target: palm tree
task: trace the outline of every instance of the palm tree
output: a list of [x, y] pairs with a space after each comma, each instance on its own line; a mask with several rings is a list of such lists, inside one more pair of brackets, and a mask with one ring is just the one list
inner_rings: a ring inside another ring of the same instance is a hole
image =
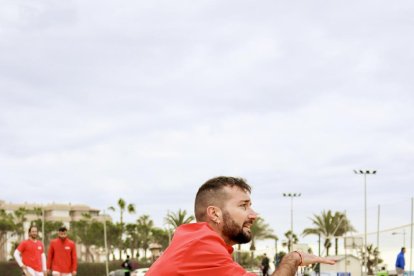
[[[120, 224], [123, 225], [123, 215], [126, 210], [129, 214], [132, 214], [136, 212], [136, 209], [134, 204], [127, 204], [125, 200], [121, 198], [120, 198], [117, 203], [120, 214]], [[110, 210], [115, 212], [116, 210], [116, 208], [112, 206], [109, 207]]]
[[[120, 214], [120, 220], [119, 225], [121, 232], [121, 237], [119, 245], [118, 244], [119, 250], [119, 258], [121, 261], [122, 257], [122, 253], [124, 246], [124, 242], [123, 238], [125, 233], [125, 230], [123, 218], [124, 212], [126, 211], [130, 214], [136, 213], [136, 209], [134, 204], [127, 204], [125, 200], [121, 198], [119, 198], [117, 203]], [[110, 205], [109, 210], [114, 211], [116, 211], [116, 208]]]
[[132, 258], [136, 257], [135, 256], [135, 249], [140, 247], [140, 242], [139, 237], [137, 231], [137, 224], [134, 224], [130, 223], [132, 224], [127, 224], [126, 227], [127, 238], [125, 242], [125, 247], [129, 247], [130, 249]]
[[165, 218], [165, 223], [173, 227], [175, 229], [174, 230], [178, 227], [183, 224], [186, 224], [191, 222], [194, 220], [194, 216], [192, 215], [188, 215], [187, 217], [187, 212], [188, 211], [179, 209], [175, 214], [174, 212], [172, 213], [168, 212], [167, 216]]
[[290, 230], [286, 232], [284, 234], [287, 240], [282, 242], [282, 246], [287, 247], [289, 252], [291, 251], [293, 244], [297, 244], [299, 240], [297, 235]]
[[141, 245], [144, 250], [144, 254], [145, 260], [147, 257], [147, 250], [151, 241], [152, 237], [151, 238], [151, 233], [154, 226], [154, 223], [152, 219], [150, 219], [149, 215], [143, 215], [137, 219], [137, 232], [141, 242]]
[[116, 224], [110, 221], [106, 221], [107, 234], [107, 238], [108, 248], [112, 257], [113, 260], [115, 260], [115, 254], [114, 250], [122, 243], [121, 235], [122, 237], [121, 229], [118, 224]]
[[334, 224], [336, 225], [336, 229], [334, 233], [335, 239], [335, 255], [338, 255], [338, 238], [343, 236], [347, 233], [356, 231], [352, 225], [351, 224], [345, 213], [337, 212], [335, 212], [334, 217]]
[[157, 243], [161, 245], [163, 250], [167, 248], [169, 244], [170, 240], [170, 236], [171, 234], [169, 230], [156, 227], [153, 227], [151, 231], [151, 235], [152, 239], [151, 241]]
[[315, 227], [313, 228], [305, 228], [302, 234], [303, 236], [312, 235], [320, 235], [325, 238], [324, 245], [326, 251], [326, 255], [329, 256], [329, 250], [332, 245], [331, 240], [332, 237], [335, 237], [335, 251], [337, 255], [337, 245], [338, 237], [342, 236], [351, 231], [355, 231], [347, 218], [345, 213], [337, 212], [333, 215], [331, 210], [327, 211], [328, 212], [323, 211], [321, 215], [315, 215], [311, 220]]
[[256, 249], [256, 245], [255, 247], [256, 240], [273, 239], [277, 238], [276, 237], [273, 233], [273, 231], [267, 223], [265, 223], [264, 219], [260, 217], [258, 217], [254, 222], [250, 228], [251, 232], [251, 237], [250, 250], [253, 258], [253, 253]]
[[314, 218], [311, 219], [315, 227], [313, 228], [308, 228], [304, 229], [302, 234], [303, 236], [312, 235], [319, 235], [319, 234], [325, 238], [324, 247], [325, 247], [327, 256], [329, 256], [329, 250], [332, 244], [331, 243], [330, 239], [333, 235], [335, 228], [333, 224], [333, 218], [332, 213], [330, 210], [327, 212], [323, 211], [321, 215], [314, 215]]
[[[367, 258], [367, 263], [368, 275], [372, 275], [374, 274], [373, 271], [375, 266], [383, 262], [383, 260], [379, 257], [380, 253], [378, 247], [375, 247], [371, 244], [366, 246]], [[363, 265], [365, 265], [365, 252], [362, 252], [362, 255]]]

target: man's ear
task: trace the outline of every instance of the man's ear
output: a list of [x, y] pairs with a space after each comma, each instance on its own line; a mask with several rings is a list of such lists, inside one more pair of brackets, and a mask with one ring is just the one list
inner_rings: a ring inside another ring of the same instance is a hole
[[207, 216], [209, 220], [214, 222], [219, 224], [222, 219], [222, 212], [220, 208], [216, 206], [208, 206], [207, 209]]

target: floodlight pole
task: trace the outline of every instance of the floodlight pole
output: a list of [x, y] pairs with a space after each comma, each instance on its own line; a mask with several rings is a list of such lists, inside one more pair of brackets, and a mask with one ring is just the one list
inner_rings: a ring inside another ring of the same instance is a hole
[[[380, 227], [380, 205], [378, 205], [377, 222], [377, 249], [380, 250], [379, 247], [379, 243]], [[375, 266], [377, 269], [378, 265], [378, 258], [376, 258], [375, 261]]]
[[291, 210], [291, 228], [290, 226], [291, 235], [289, 237], [289, 245], [292, 246], [292, 242], [293, 232], [293, 198], [302, 196], [301, 195], [301, 193], [283, 193], [283, 197], [289, 197], [291, 200], [291, 206], [290, 204]]
[[413, 246], [413, 228], [414, 210], [414, 198], [411, 198], [411, 224], [410, 231], [411, 229], [410, 240], [410, 275], [412, 272], [412, 264]]
[[380, 243], [379, 239], [380, 225], [380, 205], [378, 205], [377, 220], [377, 247], [379, 251], [379, 241]]
[[369, 171], [371, 170], [354, 170], [355, 175], [356, 174], [363, 175], [364, 177], [364, 253], [365, 251], [364, 258], [364, 263], [367, 271], [368, 268], [367, 265], [367, 257], [368, 259], [367, 252], [367, 183], [366, 178], [367, 174], [370, 174], [375, 175], [377, 171], [375, 170]]

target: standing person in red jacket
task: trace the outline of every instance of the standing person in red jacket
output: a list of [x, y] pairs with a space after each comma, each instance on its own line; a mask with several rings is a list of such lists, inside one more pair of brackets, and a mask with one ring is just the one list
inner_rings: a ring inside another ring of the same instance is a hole
[[21, 242], [17, 248], [14, 253], [14, 257], [19, 266], [22, 268], [24, 275], [29, 276], [46, 276], [47, 273], [46, 268], [46, 258], [44, 252], [44, 247], [41, 241], [37, 240], [38, 236], [38, 231], [36, 226], [30, 226], [28, 231], [29, 235], [29, 239]]
[[51, 241], [48, 252], [47, 265], [48, 273], [52, 272], [52, 276], [75, 276], [77, 273], [77, 260], [76, 247], [74, 242], [67, 237], [67, 229], [64, 225], [58, 229], [58, 238]]

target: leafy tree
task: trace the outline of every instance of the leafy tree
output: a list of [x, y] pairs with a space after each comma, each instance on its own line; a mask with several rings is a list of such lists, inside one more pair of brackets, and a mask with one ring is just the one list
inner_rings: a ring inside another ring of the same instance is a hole
[[135, 249], [139, 248], [141, 243], [139, 237], [137, 230], [137, 225], [135, 224], [127, 224], [126, 227], [126, 233], [127, 237], [125, 241], [125, 248], [129, 248], [131, 252], [131, 255], [134, 259], [135, 255]]
[[[122, 257], [122, 252], [124, 248], [124, 242], [123, 238], [125, 233], [125, 228], [123, 218], [125, 212], [132, 214], [136, 212], [136, 209], [134, 204], [127, 204], [125, 200], [121, 198], [119, 198], [117, 203], [118, 209], [120, 213], [120, 219], [119, 223], [121, 231], [121, 238], [118, 245], [119, 249], [119, 258], [121, 261]], [[108, 208], [112, 211], [116, 211], [115, 207], [112, 206]]]
[[299, 240], [297, 235], [290, 230], [286, 232], [284, 234], [287, 240], [282, 242], [282, 246], [287, 247], [289, 252], [293, 249], [292, 248], [293, 244], [297, 244]]
[[246, 268], [256, 268], [261, 264], [260, 259], [256, 258], [255, 258], [250, 254], [247, 252], [240, 252], [240, 256], [238, 262], [240, 265]]
[[323, 211], [321, 215], [315, 215], [311, 218], [314, 228], [308, 228], [304, 229], [302, 235], [306, 236], [309, 235], [320, 235], [325, 238], [324, 245], [326, 251], [326, 255], [329, 256], [329, 250], [332, 245], [331, 240], [332, 237], [335, 237], [336, 253], [337, 255], [338, 245], [338, 237], [342, 236], [351, 231], [355, 231], [347, 218], [345, 213], [337, 212], [336, 211], [333, 215], [331, 209], [327, 212]]
[[151, 235], [154, 224], [153, 220], [150, 219], [149, 215], [141, 215], [137, 220], [137, 230], [141, 243], [142, 248], [144, 251], [144, 257], [146, 260], [147, 256], [147, 251], [149, 247], [149, 245], [152, 239]]
[[13, 220], [13, 215], [11, 214], [6, 213], [6, 211], [2, 209], [0, 209], [0, 248], [1, 250], [6, 243], [7, 241], [7, 233], [13, 231], [14, 231], [15, 227], [14, 218]]
[[[124, 199], [120, 198], [117, 203], [118, 208], [120, 213], [120, 223], [122, 226], [124, 222], [123, 219], [124, 212], [126, 211], [131, 214], [135, 213], [136, 211], [135, 205], [133, 204], [127, 204]], [[112, 211], [116, 211], [116, 208], [112, 206], [108, 208]]]
[[337, 212], [335, 212], [334, 217], [333, 219], [336, 226], [334, 234], [335, 238], [335, 255], [338, 255], [338, 237], [343, 237], [346, 233], [355, 231], [354, 227], [351, 224], [345, 213]]
[[170, 225], [175, 229], [180, 226], [180, 225], [189, 223], [193, 221], [194, 220], [194, 216], [192, 215], [187, 215], [187, 212], [188, 211], [179, 209], [176, 213], [172, 212], [173, 213], [168, 213], [166, 217], [165, 218], [165, 222], [169, 225]]
[[24, 224], [27, 220], [26, 216], [28, 212], [28, 210], [24, 207], [19, 207], [18, 209], [14, 211], [15, 223], [15, 234], [16, 234], [18, 238], [18, 242], [19, 242], [24, 239], [23, 238], [25, 229], [24, 228]]
[[[372, 275], [375, 273], [373, 273], [375, 266], [376, 266], [384, 261], [380, 258], [380, 253], [378, 248], [373, 246], [372, 244], [366, 246], [366, 253], [364, 252], [362, 252], [361, 256], [363, 261], [363, 265], [367, 267], [368, 271], [368, 275]], [[367, 259], [366, 261], [365, 256], [367, 253]]]
[[162, 246], [162, 250], [164, 250], [168, 247], [170, 240], [171, 233], [170, 233], [168, 229], [164, 229], [156, 227], [153, 227], [151, 231], [152, 241], [151, 239], [152, 242], [160, 244]]
[[[40, 207], [35, 207], [31, 210], [28, 210], [28, 213], [36, 215], [39, 219], [42, 217], [43, 213], [43, 209]], [[40, 227], [40, 226], [41, 225], [37, 226]]]
[[109, 252], [112, 256], [112, 259], [115, 260], [115, 253], [114, 251], [122, 241], [121, 236], [121, 229], [119, 224], [114, 224], [114, 223], [110, 221], [106, 221], [107, 243]]
[[277, 238], [276, 237], [273, 233], [273, 231], [267, 223], [265, 223], [264, 219], [260, 217], [258, 217], [254, 222], [251, 227], [251, 238], [250, 249], [252, 253], [253, 257], [253, 253], [256, 249], [256, 245], [255, 247], [256, 240], [273, 239]]
[[90, 216], [84, 215], [83, 214], [83, 218], [79, 221], [75, 221], [71, 222], [71, 229], [73, 234], [76, 238], [77, 242], [78, 242], [85, 246], [86, 250], [86, 261], [95, 262], [94, 257], [91, 251], [91, 247], [94, 246], [98, 247], [102, 247], [104, 243], [103, 237], [104, 237], [103, 227], [103, 223], [91, 219]]
[[332, 245], [330, 238], [332, 237], [335, 229], [335, 225], [333, 223], [333, 218], [332, 213], [330, 210], [327, 212], [323, 211], [321, 215], [314, 215], [314, 216], [311, 220], [315, 227], [313, 228], [308, 228], [304, 229], [302, 234], [303, 236], [312, 235], [320, 235], [324, 237], [325, 239], [324, 246], [326, 250], [326, 255], [329, 256], [329, 250]]

